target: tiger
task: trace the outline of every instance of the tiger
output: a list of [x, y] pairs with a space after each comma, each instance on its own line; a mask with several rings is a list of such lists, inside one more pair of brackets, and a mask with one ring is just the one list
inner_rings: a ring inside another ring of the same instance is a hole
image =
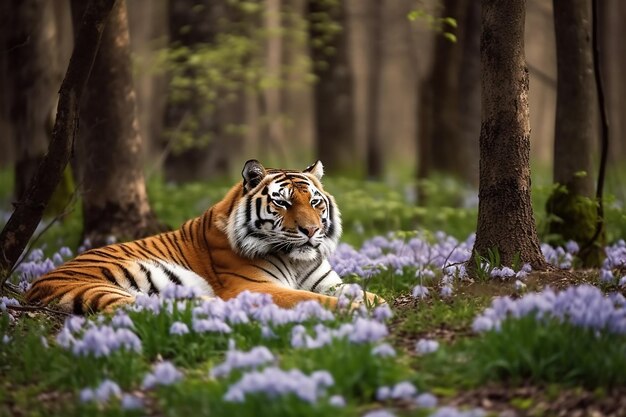
[[[324, 190], [321, 182], [324, 172], [323, 164], [319, 160], [302, 171], [266, 168], [258, 160], [248, 160], [243, 167], [242, 178], [227, 193], [224, 198], [198, 217], [187, 221], [179, 229], [133, 241], [113, 244], [89, 250], [35, 280], [25, 296], [27, 303], [45, 306], [52, 303], [61, 310], [75, 314], [83, 314], [101, 311], [110, 312], [123, 305], [132, 304], [139, 295], [162, 296], [166, 288], [176, 285], [190, 287], [199, 298], [217, 297], [227, 300], [245, 291], [271, 294], [274, 303], [283, 308], [291, 308], [301, 301], [315, 300], [331, 308], [341, 307], [340, 296], [349, 287], [331, 267], [328, 258], [336, 247], [342, 232], [341, 216], [333, 196]], [[385, 300], [372, 293], [364, 291], [355, 303], [383, 304]]]

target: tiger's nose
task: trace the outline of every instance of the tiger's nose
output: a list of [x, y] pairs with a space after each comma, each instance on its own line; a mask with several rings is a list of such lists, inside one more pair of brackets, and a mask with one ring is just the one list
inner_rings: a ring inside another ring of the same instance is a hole
[[320, 228], [316, 226], [304, 227], [298, 226], [299, 230], [304, 233], [307, 237], [311, 238], [319, 229]]

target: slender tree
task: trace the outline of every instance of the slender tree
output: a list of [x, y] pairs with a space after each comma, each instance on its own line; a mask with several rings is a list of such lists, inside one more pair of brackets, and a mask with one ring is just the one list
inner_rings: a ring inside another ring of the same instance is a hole
[[[181, 80], [171, 79], [168, 94], [164, 116], [165, 141], [167, 152], [164, 163], [164, 171], [166, 179], [178, 182], [192, 181], [219, 174], [224, 175], [230, 169], [228, 152], [230, 148], [217, 131], [218, 123], [215, 109], [207, 111], [207, 99], [195, 87], [196, 83], [201, 83], [206, 74], [187, 64], [187, 57], [181, 57], [180, 65], [185, 65], [187, 69], [182, 76], [189, 88], [180, 88]], [[170, 47], [175, 48], [187, 48], [191, 54], [198, 53], [200, 48], [214, 43], [218, 30], [218, 19], [224, 16], [224, 2], [215, 0], [178, 0], [169, 2], [168, 17]], [[191, 140], [181, 140], [181, 138], [191, 138]]]
[[596, 147], [594, 142], [597, 137], [595, 119], [596, 100], [593, 61], [591, 27], [592, 13], [590, 0], [581, 0], [574, 3], [562, 0], [553, 0], [557, 58], [557, 101], [555, 131], [553, 175], [555, 183], [559, 185], [553, 192], [547, 203], [547, 208], [553, 219], [550, 223], [550, 234], [560, 236], [563, 241], [572, 240], [578, 242], [582, 250], [579, 256], [586, 266], [599, 266], [603, 257], [603, 239], [598, 239], [595, 244], [587, 245], [595, 234], [597, 211], [594, 199], [593, 166], [592, 155]]
[[[481, 77], [482, 107], [480, 141], [479, 209], [476, 239], [473, 250], [474, 256], [487, 256], [489, 250], [498, 250], [502, 264], [510, 265], [516, 257], [531, 264], [534, 269], [545, 269], [547, 265], [540, 250], [530, 197], [530, 130], [528, 96], [529, 80], [524, 51], [525, 0], [482, 0]], [[473, 268], [476, 263], [470, 262], [469, 267]]]
[[56, 95], [59, 85], [57, 74], [55, 55], [54, 23], [51, 2], [43, 0], [9, 0], [7, 4], [9, 16], [8, 28], [9, 36], [8, 43], [2, 48], [8, 59], [8, 76], [5, 93], [8, 93], [9, 112], [14, 131], [13, 139], [16, 152], [14, 195], [19, 201], [24, 195], [30, 179], [43, 159], [47, 150], [52, 126], [52, 119], [57, 99]]
[[384, 165], [383, 142], [379, 130], [379, 110], [380, 104], [382, 45], [381, 46], [382, 26], [382, 3], [378, 0], [370, 0], [368, 3], [368, 13], [367, 17], [370, 28], [369, 32], [370, 40], [370, 49], [368, 53], [367, 78], [367, 97], [366, 101], [367, 105], [366, 154], [367, 165], [366, 169], [368, 177], [373, 178], [381, 178], [384, 171]]
[[78, 124], [79, 104], [97, 52], [104, 27], [115, 0], [89, 0], [83, 17], [78, 23], [76, 41], [67, 71], [59, 92], [59, 99], [56, 118], [47, 155], [38, 168], [22, 200], [17, 204], [16, 209], [0, 234], [0, 291], [4, 290], [3, 285], [40, 221], [44, 210], [62, 176], [64, 170], [69, 160]]
[[[433, 172], [445, 173], [473, 186], [478, 186], [478, 140], [480, 129], [480, 3], [475, 1], [461, 0], [444, 0], [441, 14], [442, 18], [454, 18], [458, 26], [454, 29], [448, 24], [443, 25], [443, 29], [453, 31], [456, 36], [455, 43], [442, 34], [437, 34], [434, 41], [433, 56], [430, 72], [420, 84], [419, 93], [418, 167], [417, 178], [421, 179], [430, 177]], [[420, 197], [417, 201], [424, 202], [428, 197], [423, 188], [419, 186]]]
[[[83, 200], [84, 237], [90, 239], [94, 246], [103, 245], [111, 235], [119, 239], [136, 238], [152, 234], [162, 229], [152, 211], [148, 201], [143, 172], [142, 157], [142, 139], [139, 132], [130, 58], [129, 39], [125, 0], [117, 0], [109, 18], [85, 93], [81, 109], [81, 119], [76, 164], [79, 168], [79, 183]], [[74, 22], [81, 16], [82, 0], [73, 0], [72, 11]]]
[[315, 86], [315, 109], [316, 153], [324, 163], [325, 169], [332, 173], [345, 173], [353, 170], [356, 164], [353, 155], [356, 144], [354, 120], [354, 105], [352, 73], [348, 61], [348, 24], [344, 2], [337, 0], [309, 0], [308, 12], [310, 29], [309, 33], [314, 71], [317, 78]]

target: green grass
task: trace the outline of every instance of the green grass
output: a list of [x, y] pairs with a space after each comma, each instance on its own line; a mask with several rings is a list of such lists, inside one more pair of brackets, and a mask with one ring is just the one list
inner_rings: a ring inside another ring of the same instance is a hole
[[[224, 335], [213, 333], [173, 336], [168, 333], [173, 322], [182, 321], [191, 328], [192, 304], [183, 304], [171, 313], [129, 312], [142, 343], [141, 353], [123, 351], [103, 358], [77, 357], [54, 342], [61, 323], [41, 314], [22, 313], [19, 320], [11, 322], [0, 311], [0, 338], [7, 334], [12, 340], [7, 344], [0, 342], [0, 415], [57, 416], [138, 416], [142, 415], [283, 416], [359, 415], [382, 406], [393, 408], [400, 415], [429, 415], [424, 411], [408, 411], [403, 403], [393, 402], [382, 404], [375, 400], [376, 388], [406, 380], [412, 381], [423, 391], [435, 393], [443, 403], [464, 390], [491, 383], [559, 387], [582, 386], [594, 391], [626, 386], [626, 341], [624, 336], [595, 335], [570, 326], [549, 322], [540, 325], [530, 320], [506, 321], [501, 331], [477, 335], [471, 332], [472, 321], [491, 301], [494, 295], [517, 295], [511, 287], [484, 282], [472, 284], [455, 282], [453, 298], [441, 298], [438, 284], [442, 271], [435, 271], [436, 277], [419, 282], [429, 288], [430, 294], [426, 300], [402, 302], [395, 309], [387, 341], [395, 346], [398, 356], [384, 358], [371, 356], [372, 344], [353, 344], [338, 339], [319, 349], [304, 350], [291, 347], [291, 324], [273, 328], [275, 338], [264, 340], [260, 323], [254, 322], [232, 325], [233, 333]], [[428, 235], [440, 230], [464, 240], [475, 228], [476, 208], [460, 208], [461, 190], [452, 183], [437, 179], [430, 185], [439, 191], [425, 208], [407, 204], [406, 184], [389, 184], [330, 178], [325, 180], [327, 189], [334, 194], [342, 210], [345, 232], [344, 241], [358, 246], [368, 237], [404, 230], [408, 239], [416, 228]], [[263, 396], [252, 396], [242, 405], [223, 401], [224, 392], [242, 375], [239, 371], [226, 378], [209, 378], [209, 369], [223, 361], [231, 339], [241, 351], [263, 344], [270, 349], [283, 369], [297, 368], [306, 373], [321, 369], [329, 370], [335, 382], [319, 406], [313, 407], [293, 397], [269, 399]], [[153, 207], [162, 221], [175, 228], [189, 218], [199, 215], [222, 197], [230, 186], [227, 182], [173, 186], [154, 180], [149, 183], [149, 192]], [[368, 280], [353, 276], [346, 280], [359, 283], [389, 301], [406, 299], [418, 279], [415, 269], [407, 268], [401, 273], [384, 269]], [[126, 391], [144, 395], [145, 411], [123, 410], [116, 399], [105, 405], [81, 404], [78, 399], [80, 389], [95, 386], [105, 378], [113, 379]], [[64, 244], [76, 247], [81, 229], [80, 208], [77, 204], [76, 210], [45, 234], [36, 245], [47, 245], [47, 254]], [[145, 390], [141, 388], [142, 377], [160, 360], [170, 360], [185, 373], [185, 378], [174, 386]], [[610, 240], [626, 236], [626, 215], [615, 206], [606, 211]], [[435, 353], [415, 357], [414, 344], [421, 337], [438, 339], [441, 347]], [[535, 213], [541, 226], [549, 186], [539, 185], [534, 193]], [[13, 180], [5, 171], [0, 171], [0, 201], [8, 201], [7, 185]], [[328, 405], [327, 396], [342, 394], [347, 404], [344, 409]], [[336, 320], [324, 324], [336, 328], [351, 319], [338, 314]], [[316, 323], [307, 321], [304, 325], [312, 335]], [[527, 405], [523, 400], [515, 399], [517, 409]], [[614, 284], [604, 290], [619, 290]]]

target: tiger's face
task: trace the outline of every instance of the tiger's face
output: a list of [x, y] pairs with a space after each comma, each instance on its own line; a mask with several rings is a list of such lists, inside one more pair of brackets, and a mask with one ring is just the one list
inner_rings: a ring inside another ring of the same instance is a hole
[[228, 224], [227, 233], [232, 247], [242, 255], [252, 258], [272, 254], [282, 254], [299, 261], [312, 261], [329, 255], [335, 248], [341, 233], [340, 215], [332, 196], [323, 190], [320, 180], [323, 175], [323, 167], [320, 160], [303, 171], [291, 171], [275, 169], [265, 169], [258, 161], [252, 160], [246, 163], [242, 173], [244, 194], [231, 214]]

